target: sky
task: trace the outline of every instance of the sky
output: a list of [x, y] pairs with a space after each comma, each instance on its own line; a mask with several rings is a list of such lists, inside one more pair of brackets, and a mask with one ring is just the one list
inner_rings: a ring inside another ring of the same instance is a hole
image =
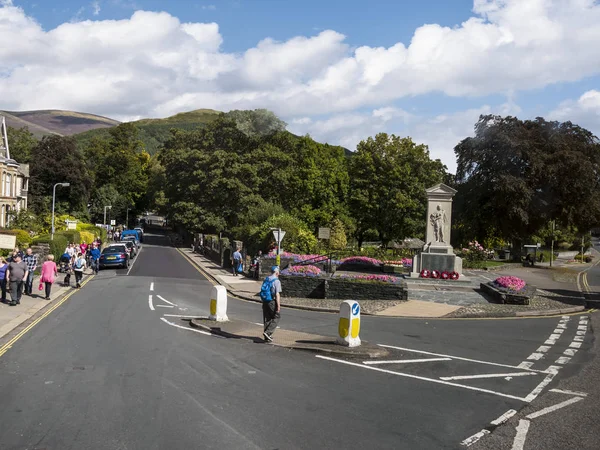
[[412, 137], [415, 142], [427, 144], [432, 157], [441, 159], [452, 173], [457, 168], [453, 147], [471, 134], [480, 114], [513, 115], [525, 120], [541, 116], [549, 120], [573, 121], [600, 136], [600, 2], [595, 0], [121, 0], [0, 0], [0, 110], [64, 109], [97, 114], [123, 121], [149, 117], [167, 117], [183, 111], [205, 108], [221, 110], [267, 108], [286, 121], [291, 132], [311, 135], [314, 139], [354, 150], [359, 142], [380, 132]]

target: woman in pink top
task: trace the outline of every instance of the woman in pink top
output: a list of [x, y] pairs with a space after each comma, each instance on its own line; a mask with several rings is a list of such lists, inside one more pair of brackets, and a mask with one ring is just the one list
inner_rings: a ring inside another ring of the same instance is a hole
[[49, 254], [46, 259], [47, 259], [42, 265], [40, 281], [45, 284], [45, 288], [46, 300], [50, 300], [50, 294], [52, 285], [54, 282], [57, 275], [57, 267], [54, 261], [54, 255]]

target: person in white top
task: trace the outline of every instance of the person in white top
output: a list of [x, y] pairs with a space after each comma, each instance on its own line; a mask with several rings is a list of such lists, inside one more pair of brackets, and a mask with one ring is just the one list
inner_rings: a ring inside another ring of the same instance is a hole
[[81, 287], [81, 281], [83, 277], [83, 272], [87, 266], [86, 261], [82, 254], [78, 253], [73, 265], [73, 269], [75, 274], [76, 282], [76, 287], [79, 288]]

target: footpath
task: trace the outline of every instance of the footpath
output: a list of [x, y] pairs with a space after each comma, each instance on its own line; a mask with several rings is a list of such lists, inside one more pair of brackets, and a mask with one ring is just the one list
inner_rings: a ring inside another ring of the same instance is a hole
[[[45, 300], [45, 292], [38, 290], [39, 280], [39, 274], [34, 279], [32, 296], [27, 296], [23, 294], [19, 305], [13, 306], [9, 306], [8, 304], [0, 303], [0, 340], [16, 329], [20, 327], [37, 314], [52, 307], [70, 293], [75, 291], [75, 277], [71, 275], [71, 286], [63, 286], [62, 282], [65, 275], [60, 273], [52, 287], [50, 300]], [[83, 281], [85, 283], [92, 271], [86, 270]], [[7, 291], [7, 299], [10, 300], [10, 293]]]
[[[430, 318], [526, 317], [575, 313], [585, 310], [585, 298], [576, 286], [577, 271], [559, 268], [552, 270], [539, 266], [529, 268], [514, 264], [498, 273], [487, 271], [465, 271], [470, 282], [460, 285], [443, 284], [431, 285], [419, 284], [418, 280], [409, 281], [409, 301], [381, 300], [360, 300], [362, 314], [395, 317]], [[225, 286], [231, 296], [248, 301], [260, 302], [259, 294], [261, 281], [242, 276], [235, 276], [229, 271], [222, 268], [209, 259], [187, 248], [177, 249], [202, 272], [216, 283]], [[514, 305], [493, 303], [479, 292], [479, 283], [490, 281], [501, 275], [514, 275], [537, 287], [539, 292], [531, 301], [530, 305]], [[338, 313], [341, 300], [333, 299], [314, 299], [282, 297], [282, 306], [305, 310]], [[578, 269], [584, 269], [587, 265], [582, 265]]]

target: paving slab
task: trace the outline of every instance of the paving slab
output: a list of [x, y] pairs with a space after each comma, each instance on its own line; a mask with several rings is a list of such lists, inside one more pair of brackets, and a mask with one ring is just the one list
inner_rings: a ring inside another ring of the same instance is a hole
[[203, 317], [190, 320], [190, 325], [230, 339], [244, 339], [259, 343], [287, 348], [312, 351], [349, 357], [364, 358], [374, 358], [387, 356], [388, 352], [385, 348], [363, 341], [359, 347], [350, 348], [337, 344], [333, 337], [288, 330], [277, 329], [273, 336], [273, 342], [268, 343], [263, 340], [263, 326], [249, 322], [235, 319], [224, 322], [216, 322]]
[[455, 311], [462, 307], [459, 305], [450, 305], [441, 303], [437, 303], [429, 301], [413, 300], [408, 300], [408, 301], [391, 307], [375, 313], [375, 315], [388, 316], [415, 317], [442, 317]]

